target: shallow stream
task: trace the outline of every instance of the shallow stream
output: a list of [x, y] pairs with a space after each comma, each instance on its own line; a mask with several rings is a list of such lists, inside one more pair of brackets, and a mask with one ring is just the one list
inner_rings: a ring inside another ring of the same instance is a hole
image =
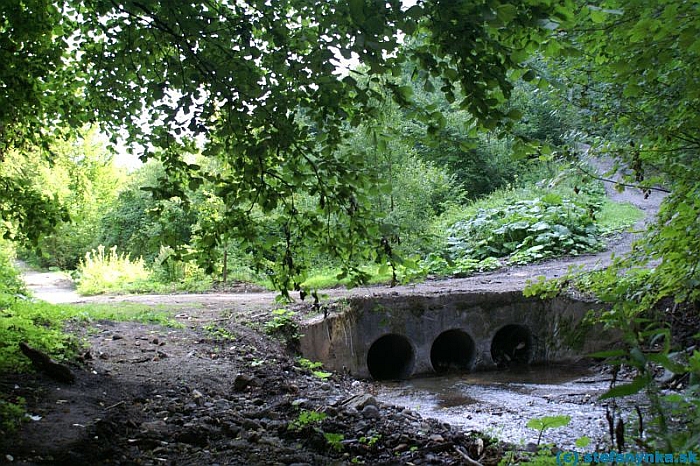
[[434, 418], [465, 429], [479, 431], [508, 442], [525, 445], [537, 441], [538, 432], [526, 426], [530, 419], [547, 416], [566, 415], [571, 416], [571, 421], [567, 427], [547, 430], [544, 434], [542, 442], [555, 444], [561, 448], [572, 448], [577, 439], [586, 436], [591, 439], [590, 448], [607, 444], [608, 434], [604, 402], [597, 401], [598, 396], [609, 388], [609, 376], [594, 372], [585, 367], [556, 365], [558, 366], [529, 366], [497, 371], [420, 378], [396, 382], [377, 383], [377, 395], [381, 401], [411, 409], [426, 417]]

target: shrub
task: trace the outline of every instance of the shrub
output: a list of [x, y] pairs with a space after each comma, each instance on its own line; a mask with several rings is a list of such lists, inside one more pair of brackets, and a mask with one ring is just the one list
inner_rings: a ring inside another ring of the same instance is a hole
[[101, 244], [97, 249], [87, 253], [84, 260], [80, 264], [78, 269], [79, 275], [77, 286], [78, 292], [84, 295], [90, 295], [104, 293], [112, 291], [121, 291], [128, 289], [127, 285], [140, 281], [147, 281], [150, 277], [150, 273], [146, 268], [143, 259], [131, 260], [127, 254], [117, 254], [115, 246], [109, 249], [109, 253], [105, 254], [105, 247]]
[[3, 302], [7, 299], [13, 299], [20, 295], [27, 295], [28, 293], [24, 283], [21, 278], [20, 273], [13, 264], [14, 258], [14, 251], [10, 245], [3, 241], [0, 241], [0, 293]]
[[500, 258], [507, 257], [510, 263], [524, 263], [549, 257], [567, 254], [576, 254], [601, 250], [604, 244], [598, 239], [600, 232], [594, 222], [592, 213], [588, 208], [554, 194], [550, 194], [539, 198], [518, 201], [508, 205], [486, 209], [481, 209], [472, 217], [466, 220], [456, 222], [448, 231], [449, 250], [453, 259], [467, 258], [477, 260], [482, 260], [492, 257]]

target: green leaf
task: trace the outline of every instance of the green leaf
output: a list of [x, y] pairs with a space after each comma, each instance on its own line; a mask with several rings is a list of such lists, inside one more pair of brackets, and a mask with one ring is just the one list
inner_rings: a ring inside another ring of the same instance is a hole
[[350, 11], [351, 16], [354, 22], [362, 24], [365, 20], [365, 14], [364, 12], [365, 0], [348, 0], [348, 4]]
[[508, 3], [500, 5], [496, 8], [496, 15], [502, 23], [506, 24], [512, 21], [517, 15], [517, 8], [515, 5]]
[[575, 445], [580, 448], [584, 448], [588, 446], [590, 443], [590, 438], [586, 436], [582, 436], [584, 437], [581, 437], [575, 441]]
[[594, 23], [599, 24], [605, 22], [607, 18], [607, 15], [602, 11], [598, 9], [591, 9], [590, 15], [591, 19]]
[[647, 376], [639, 376], [630, 383], [616, 386], [612, 388], [600, 396], [598, 400], [603, 400], [613, 398], [618, 398], [632, 395], [638, 393], [646, 387], [650, 382], [650, 378]]
[[549, 429], [559, 428], [567, 426], [571, 421], [571, 417], [567, 415], [559, 415], [555, 416], [548, 416], [537, 418], [530, 419], [526, 425], [528, 427], [539, 431], [543, 431]]

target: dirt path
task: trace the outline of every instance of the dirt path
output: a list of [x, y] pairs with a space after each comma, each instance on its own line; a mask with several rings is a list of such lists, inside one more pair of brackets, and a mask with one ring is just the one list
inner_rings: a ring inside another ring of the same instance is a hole
[[[31, 418], [17, 434], [0, 437], [0, 464], [114, 464], [173, 465], [228, 464], [232, 465], [399, 464], [467, 464], [466, 454], [486, 465], [498, 463], [503, 454], [497, 444], [435, 421], [423, 419], [412, 411], [380, 404], [371, 394], [373, 387], [340, 374], [318, 377], [289, 355], [282, 340], [266, 335], [264, 323], [271, 319], [269, 310], [276, 308], [275, 293], [223, 293], [78, 297], [66, 275], [25, 271], [25, 279], [37, 298], [52, 302], [130, 302], [154, 305], [170, 310], [182, 327], [167, 327], [130, 323], [96, 322], [73, 329], [87, 344], [81, 363], [72, 367], [78, 381], [68, 386], [38, 374], [13, 375], [0, 383], [10, 395], [25, 398]], [[588, 268], [601, 267], [610, 262], [610, 250], [619, 253], [628, 249], [635, 235], [625, 233], [612, 238], [606, 253], [555, 260], [456, 280], [435, 281], [393, 288], [377, 287], [327, 291], [328, 298], [386, 293], [397, 294], [445, 294], [461, 290], [521, 289], [527, 280], [542, 275], [552, 278], [565, 273], [570, 265], [581, 264]], [[649, 199], [631, 189], [620, 194], [612, 189], [609, 193], [614, 200], [631, 202], [646, 211], [649, 219], [657, 210], [663, 196], [654, 193]]]

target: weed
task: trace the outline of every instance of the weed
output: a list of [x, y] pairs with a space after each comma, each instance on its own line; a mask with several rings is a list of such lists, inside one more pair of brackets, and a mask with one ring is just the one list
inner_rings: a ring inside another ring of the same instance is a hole
[[322, 362], [314, 362], [304, 358], [299, 357], [297, 361], [301, 367], [307, 369], [315, 376], [323, 380], [329, 378], [332, 374], [331, 372], [327, 372], [318, 370], [322, 368]]
[[563, 254], [576, 254], [600, 250], [604, 245], [598, 238], [600, 231], [595, 224], [589, 210], [579, 204], [556, 195], [552, 194], [539, 198], [518, 201], [506, 206], [480, 210], [470, 219], [455, 223], [449, 231], [449, 243], [451, 254], [455, 259], [466, 258], [476, 260], [499, 257], [507, 257], [509, 263], [525, 263]]
[[236, 338], [234, 334], [229, 330], [224, 327], [219, 326], [213, 323], [204, 326], [203, 329], [209, 336], [216, 340], [225, 341], [232, 341]]
[[264, 323], [264, 329], [267, 334], [281, 339], [286, 345], [288, 350], [294, 352], [298, 352], [299, 346], [299, 340], [301, 336], [297, 322], [294, 320], [295, 312], [287, 309], [278, 309], [271, 312], [274, 318]]
[[105, 247], [101, 244], [97, 249], [87, 253], [84, 260], [79, 265], [78, 292], [84, 295], [91, 295], [114, 291], [120, 291], [125, 289], [127, 285], [143, 281], [147, 281], [150, 277], [150, 272], [146, 269], [143, 259], [132, 260], [127, 253], [118, 254], [116, 246], [110, 248], [108, 253], [105, 253]]
[[344, 435], [340, 433], [330, 433], [324, 432], [323, 434], [329, 446], [335, 451], [339, 452], [343, 450], [343, 446], [342, 442], [344, 439]]
[[12, 401], [4, 399], [2, 395], [0, 395], [0, 434], [7, 434], [15, 431], [22, 422], [26, 419], [25, 412], [25, 400], [20, 397], [13, 400]]
[[97, 249], [87, 253], [84, 260], [79, 264], [77, 275], [77, 288], [79, 293], [83, 295], [91, 295], [107, 293], [141, 293], [146, 292], [167, 293], [175, 291], [201, 292], [210, 289], [212, 284], [211, 279], [193, 261], [177, 261], [172, 255], [172, 251], [165, 248], [161, 249], [160, 262], [155, 263], [155, 272], [148, 270], [142, 258], [134, 260], [130, 258], [128, 254], [118, 254], [114, 245], [106, 254], [104, 246], [100, 245]]
[[274, 335], [278, 333], [283, 333], [291, 327], [297, 327], [293, 317], [297, 314], [293, 311], [285, 309], [277, 309], [272, 311], [273, 318], [265, 323], [264, 326], [266, 333], [270, 335]]
[[538, 431], [538, 436], [537, 443], [539, 446], [543, 435], [546, 430], [564, 427], [570, 423], [571, 417], [567, 415], [559, 415], [557, 416], [548, 416], [530, 419], [526, 425], [530, 428]]
[[371, 448], [372, 447], [381, 439], [381, 435], [377, 434], [379, 435], [374, 435], [367, 437], [368, 436], [363, 436], [359, 438], [359, 442], [362, 444], [366, 445]]
[[296, 420], [295, 420], [287, 426], [288, 430], [296, 431], [298, 432], [307, 427], [312, 426], [319, 424], [324, 421], [328, 416], [324, 413], [316, 411], [302, 410], [299, 414]]

